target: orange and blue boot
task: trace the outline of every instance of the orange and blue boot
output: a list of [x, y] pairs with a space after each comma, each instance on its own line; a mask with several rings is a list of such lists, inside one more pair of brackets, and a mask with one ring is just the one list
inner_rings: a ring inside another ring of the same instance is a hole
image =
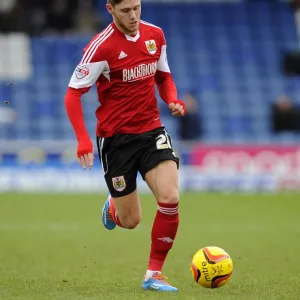
[[167, 279], [168, 278], [164, 276], [160, 273], [162, 272], [155, 272], [150, 278], [146, 279], [143, 280], [143, 282], [142, 286], [144, 290], [148, 290], [164, 292], [177, 292], [178, 290], [177, 288], [172, 286], [166, 281]]
[[110, 208], [111, 195], [109, 193], [105, 203], [104, 204], [102, 211], [102, 221], [105, 228], [109, 230], [113, 230], [116, 226], [116, 224], [113, 220], [111, 215]]

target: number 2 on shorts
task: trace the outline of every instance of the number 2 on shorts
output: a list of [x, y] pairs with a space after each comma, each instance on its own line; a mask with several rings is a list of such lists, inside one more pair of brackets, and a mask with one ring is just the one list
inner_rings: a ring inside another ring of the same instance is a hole
[[157, 149], [161, 150], [162, 149], [166, 149], [171, 148], [169, 149], [173, 148], [171, 146], [170, 140], [167, 134], [161, 134], [156, 138], [157, 142], [156, 140], [156, 145]]

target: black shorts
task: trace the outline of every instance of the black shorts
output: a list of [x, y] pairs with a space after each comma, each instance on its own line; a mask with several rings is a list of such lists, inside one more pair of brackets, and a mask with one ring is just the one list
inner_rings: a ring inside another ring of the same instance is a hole
[[106, 182], [112, 197], [119, 197], [127, 195], [136, 190], [136, 182], [138, 171], [145, 181], [145, 174], [155, 167], [161, 162], [167, 160], [171, 160], [177, 162], [177, 169], [179, 166], [179, 160], [176, 156], [172, 148], [171, 138], [163, 126], [154, 130], [140, 134], [117, 134], [108, 138], [103, 138], [97, 137], [97, 143], [99, 156], [103, 169]]

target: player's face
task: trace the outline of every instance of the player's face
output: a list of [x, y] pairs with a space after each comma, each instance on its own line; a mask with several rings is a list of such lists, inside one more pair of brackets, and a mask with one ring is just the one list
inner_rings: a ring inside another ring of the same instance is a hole
[[123, 0], [122, 2], [114, 6], [112, 6], [109, 4], [106, 5], [107, 9], [112, 16], [117, 27], [123, 32], [128, 35], [135, 35], [138, 31], [141, 12], [141, 4], [140, 0]]

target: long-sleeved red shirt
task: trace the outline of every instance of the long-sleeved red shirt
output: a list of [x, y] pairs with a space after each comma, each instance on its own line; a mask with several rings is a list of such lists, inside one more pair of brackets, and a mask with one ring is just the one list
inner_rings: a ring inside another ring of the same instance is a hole
[[96, 84], [98, 94], [99, 106], [96, 111], [97, 123], [97, 136], [102, 137], [108, 137], [118, 133], [128, 133], [137, 134], [152, 130], [161, 126], [159, 111], [155, 94], [155, 83], [162, 99], [168, 104], [177, 99], [177, 91], [168, 66], [166, 51], [166, 43], [162, 29], [151, 24], [141, 21], [139, 31], [135, 37], [127, 36], [120, 32], [112, 22], [106, 29], [96, 36], [92, 40], [85, 48], [82, 59], [76, 68], [71, 78], [65, 99], [66, 110], [75, 132], [78, 140], [88, 138], [88, 134], [84, 124], [84, 120], [81, 103], [81, 95], [89, 91], [92, 86]]

